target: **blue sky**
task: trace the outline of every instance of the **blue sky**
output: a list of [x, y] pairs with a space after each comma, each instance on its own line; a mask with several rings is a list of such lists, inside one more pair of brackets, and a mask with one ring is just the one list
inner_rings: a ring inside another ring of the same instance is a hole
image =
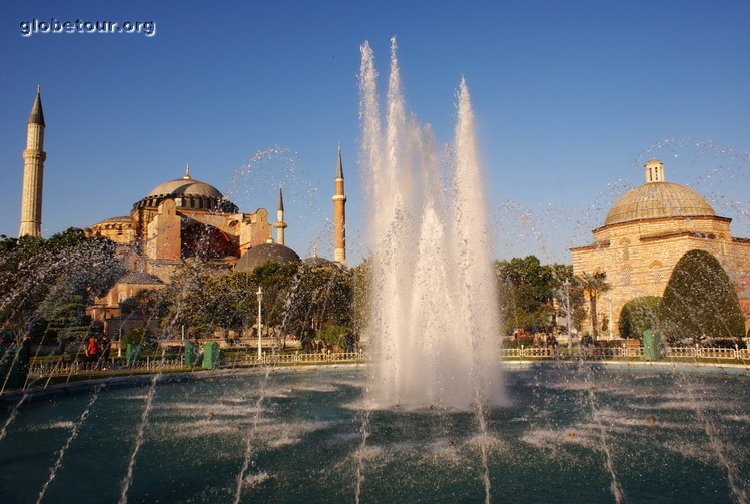
[[[15, 236], [18, 231], [25, 127], [37, 82], [41, 83], [47, 125], [43, 231], [46, 236], [70, 226], [85, 227], [106, 217], [127, 214], [132, 204], [158, 183], [181, 176], [188, 160], [194, 177], [216, 185], [246, 211], [275, 206], [275, 187], [284, 182], [288, 218], [287, 243], [305, 257], [317, 236], [319, 255], [331, 257], [330, 216], [337, 141], [341, 140], [347, 179], [348, 246], [354, 264], [365, 252], [361, 243], [363, 224], [357, 165], [359, 43], [370, 40], [381, 76], [387, 76], [388, 38], [397, 34], [408, 105], [422, 121], [431, 123], [440, 143], [450, 143], [455, 116], [454, 95], [461, 74], [467, 77], [477, 117], [497, 258], [534, 253], [545, 261], [570, 262], [567, 247], [590, 241], [590, 229], [600, 224], [610, 204], [628, 188], [643, 182], [642, 163], [653, 155], [665, 161], [667, 179], [693, 186], [707, 196], [721, 214], [732, 217], [735, 235], [750, 236], [747, 196], [750, 140], [750, 3], [671, 1], [361, 2], [297, 1], [172, 3], [31, 0], [0, 3], [0, 111], [0, 233]], [[137, 34], [20, 34], [20, 21], [33, 19], [155, 21], [156, 36]], [[255, 162], [249, 175], [236, 175], [253, 155], [277, 145], [283, 152]]]

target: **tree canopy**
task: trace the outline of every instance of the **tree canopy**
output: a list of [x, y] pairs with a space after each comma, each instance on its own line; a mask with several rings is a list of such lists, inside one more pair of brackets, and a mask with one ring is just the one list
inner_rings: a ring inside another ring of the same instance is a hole
[[694, 249], [687, 252], [677, 263], [667, 284], [659, 310], [659, 327], [665, 337], [671, 342], [689, 337], [696, 342], [706, 337], [719, 338], [740, 338], [744, 336], [744, 319], [736, 292], [728, 276], [716, 258], [706, 251]]
[[565, 317], [565, 282], [568, 281], [567, 287], [571, 308], [571, 320], [573, 324], [580, 323], [582, 302], [581, 291], [574, 279], [571, 266], [555, 264], [543, 265], [534, 255], [523, 258], [515, 258], [508, 261], [499, 261], [494, 264], [497, 277], [500, 307], [504, 333], [511, 334], [515, 328], [531, 332], [541, 331], [555, 323], [556, 307], [560, 307], [560, 315]]
[[[157, 296], [159, 300], [150, 300], [165, 307], [160, 316], [166, 332], [183, 325], [202, 334], [221, 329], [240, 331], [255, 326], [257, 318], [257, 289], [262, 288], [262, 311], [264, 327], [273, 327], [286, 334], [299, 334], [303, 330], [320, 331], [331, 325], [350, 327], [354, 326], [353, 304], [353, 270], [342, 270], [334, 266], [314, 268], [301, 264], [281, 264], [271, 263], [257, 268], [249, 274], [218, 271], [199, 261], [188, 262], [176, 273], [168, 287], [149, 296]], [[133, 301], [134, 309], [143, 310], [139, 302]]]
[[0, 323], [21, 333], [31, 332], [64, 339], [81, 337], [87, 334], [90, 321], [84, 311], [94, 297], [104, 295], [124, 272], [124, 267], [116, 256], [116, 245], [108, 239], [100, 237], [86, 237], [82, 229], [70, 228], [47, 239], [27, 236], [16, 238], [0, 237]]

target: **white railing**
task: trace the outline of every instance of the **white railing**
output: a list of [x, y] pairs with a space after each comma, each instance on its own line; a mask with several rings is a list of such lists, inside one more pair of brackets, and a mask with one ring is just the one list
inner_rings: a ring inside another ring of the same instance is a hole
[[640, 357], [644, 355], [644, 348], [642, 347], [625, 347], [624, 350], [624, 355], [627, 357]]
[[699, 348], [699, 357], [703, 358], [724, 359], [737, 359], [736, 349], [726, 348]]
[[129, 364], [124, 360], [115, 360], [96, 362], [77, 361], [34, 364], [29, 365], [29, 375], [43, 376], [50, 375], [64, 375], [91, 372], [107, 371], [130, 370], [152, 370], [180, 368], [184, 367], [182, 358], [163, 359], [146, 357], [148, 358], [133, 361]]
[[[97, 363], [81, 361], [55, 362], [31, 364], [28, 371], [29, 376], [62, 376], [89, 373], [120, 371], [151, 371], [200, 369], [201, 365], [185, 366], [182, 357], [166, 359], [148, 357], [128, 363], [123, 359], [114, 359]], [[224, 354], [220, 363], [220, 368], [249, 367], [263, 365], [283, 365], [366, 362], [365, 352], [347, 353], [277, 354], [264, 354], [260, 360], [254, 352], [232, 356]], [[561, 346], [556, 349], [546, 347], [532, 348], [500, 348], [500, 357], [504, 359], [593, 358], [638, 358], [644, 355], [644, 347], [575, 347], [569, 353], [567, 347]], [[679, 358], [691, 358], [750, 361], [750, 349], [677, 347], [663, 347], [663, 354], [666, 359]]]
[[[574, 347], [570, 353], [565, 346], [561, 346], [556, 349], [546, 347], [530, 348], [501, 348], [500, 353], [500, 358], [555, 358], [559, 357], [584, 358], [601, 358], [644, 357], [644, 347]], [[711, 347], [698, 348], [692, 347], [663, 347], [662, 351], [665, 358], [693, 358], [731, 360], [750, 360], [750, 349], [715, 348]]]
[[[29, 376], [63, 376], [84, 373], [89, 373], [119, 371], [151, 371], [189, 369], [200, 369], [201, 365], [186, 366], [182, 357], [166, 359], [146, 357], [132, 362], [128, 365], [124, 359], [114, 359], [97, 363], [93, 362], [77, 361], [31, 364], [28, 371]], [[247, 354], [234, 358], [227, 356], [223, 357], [220, 364], [220, 368], [245, 367], [263, 365], [283, 365], [329, 363], [344, 363], [363, 362], [367, 359], [363, 352], [356, 353], [330, 353], [265, 355], [259, 360], [255, 354]]]
[[259, 360], [256, 354], [246, 354], [241, 357], [235, 359], [227, 358], [222, 362], [222, 367], [231, 367], [235, 365], [259, 365], [307, 364], [337, 362], [362, 362], [366, 360], [364, 352], [354, 353], [322, 353], [300, 354], [280, 354], [272, 355], [266, 354]]
[[668, 358], [696, 358], [696, 347], [665, 347], [664, 355]]

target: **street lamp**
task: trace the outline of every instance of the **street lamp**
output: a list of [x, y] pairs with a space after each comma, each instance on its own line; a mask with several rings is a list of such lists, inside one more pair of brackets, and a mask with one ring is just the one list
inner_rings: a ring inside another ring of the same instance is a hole
[[571, 328], [570, 305], [570, 301], [569, 292], [570, 284], [569, 279], [566, 278], [564, 282], [565, 293], [566, 305], [566, 320], [567, 324], [568, 344], [568, 354], [570, 355], [572, 352], [572, 339]]
[[263, 294], [262, 289], [259, 285], [258, 291], [256, 293], [258, 304], [258, 360], [260, 361], [262, 358], [261, 346], [262, 342], [261, 343], [262, 327], [262, 320], [261, 305]]
[[608, 332], [608, 339], [611, 340], [612, 338], [612, 323], [613, 325], [612, 316], [612, 300], [611, 296], [607, 296], [607, 299], [609, 307], [609, 311]]

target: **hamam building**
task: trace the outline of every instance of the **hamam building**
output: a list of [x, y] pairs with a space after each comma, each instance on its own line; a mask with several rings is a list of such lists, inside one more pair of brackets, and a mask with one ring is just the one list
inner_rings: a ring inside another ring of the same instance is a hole
[[690, 187], [665, 181], [664, 164], [656, 159], [651, 159], [644, 165], [646, 183], [628, 191], [611, 207], [602, 226], [593, 230], [594, 243], [571, 249], [574, 274], [605, 272], [612, 289], [599, 298], [598, 311], [601, 317], [611, 318], [611, 327], [615, 335], [619, 330], [617, 323], [621, 309], [629, 300], [644, 296], [662, 296], [673, 269], [681, 257], [690, 249], [703, 249], [712, 254], [727, 272], [737, 291], [746, 321], [746, 331], [750, 326], [750, 239], [733, 237], [730, 231], [731, 218], [719, 216], [704, 197]]

